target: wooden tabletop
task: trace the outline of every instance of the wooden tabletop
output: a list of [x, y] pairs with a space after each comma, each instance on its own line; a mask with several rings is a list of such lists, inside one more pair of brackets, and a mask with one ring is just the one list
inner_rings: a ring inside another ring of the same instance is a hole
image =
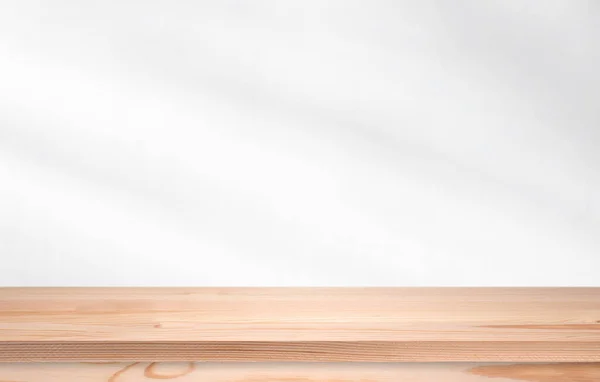
[[114, 360], [139, 361], [416, 361], [423, 362], [454, 361], [482, 362], [511, 361], [600, 362], [600, 288], [0, 288], [0, 361]]

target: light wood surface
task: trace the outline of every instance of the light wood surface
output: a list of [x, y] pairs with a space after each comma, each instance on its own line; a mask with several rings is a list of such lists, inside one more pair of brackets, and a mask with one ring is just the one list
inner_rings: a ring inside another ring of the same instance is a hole
[[1, 288], [0, 293], [0, 361], [96, 361], [101, 360], [144, 361], [449, 361], [482, 362], [600, 362], [600, 288], [78, 288]]
[[257, 363], [251, 364], [229, 363], [151, 363], [132, 362], [124, 363], [92, 364], [88, 363], [12, 364], [0, 364], [0, 382], [62, 382], [66, 381], [97, 382], [134, 382], [162, 380], [173, 380], [179, 382], [427, 382], [594, 382], [600, 381], [600, 363], [562, 364], [434, 364], [344, 363]]

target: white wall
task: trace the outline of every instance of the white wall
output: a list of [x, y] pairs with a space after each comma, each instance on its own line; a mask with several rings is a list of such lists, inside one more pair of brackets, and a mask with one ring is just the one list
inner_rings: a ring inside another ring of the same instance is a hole
[[600, 9], [588, 1], [215, 1], [112, 1], [6, 0], [0, 6], [0, 285], [600, 285], [600, 86]]

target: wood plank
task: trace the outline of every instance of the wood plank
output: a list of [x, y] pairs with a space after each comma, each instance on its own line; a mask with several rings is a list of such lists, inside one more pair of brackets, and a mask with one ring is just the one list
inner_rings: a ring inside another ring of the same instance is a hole
[[600, 363], [558, 364], [455, 364], [444, 363], [432, 364], [422, 363], [414, 364], [366, 363], [252, 363], [148, 363], [132, 362], [125, 363], [91, 364], [80, 363], [0, 364], [0, 382], [56, 382], [73, 381], [96, 382], [134, 382], [163, 380], [167, 379], [179, 382], [383, 382], [513, 382], [517, 381], [532, 382], [600, 382]]
[[0, 288], [0, 361], [128, 360], [139, 361], [211, 360], [244, 361], [373, 361], [572, 362], [600, 362], [600, 288]]

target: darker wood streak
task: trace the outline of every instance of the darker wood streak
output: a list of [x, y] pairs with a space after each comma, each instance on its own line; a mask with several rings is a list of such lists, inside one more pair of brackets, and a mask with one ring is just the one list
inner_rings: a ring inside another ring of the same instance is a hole
[[0, 362], [47, 362], [78, 361], [94, 362], [107, 361], [153, 362], [172, 361], [294, 361], [321, 362], [354, 361], [375, 362], [558, 362], [600, 362], [600, 344], [587, 342], [488, 342], [484, 341], [446, 342], [440, 341], [420, 342], [353, 341], [245, 342], [233, 341], [229, 342], [216, 341], [212, 342], [0, 342]]

